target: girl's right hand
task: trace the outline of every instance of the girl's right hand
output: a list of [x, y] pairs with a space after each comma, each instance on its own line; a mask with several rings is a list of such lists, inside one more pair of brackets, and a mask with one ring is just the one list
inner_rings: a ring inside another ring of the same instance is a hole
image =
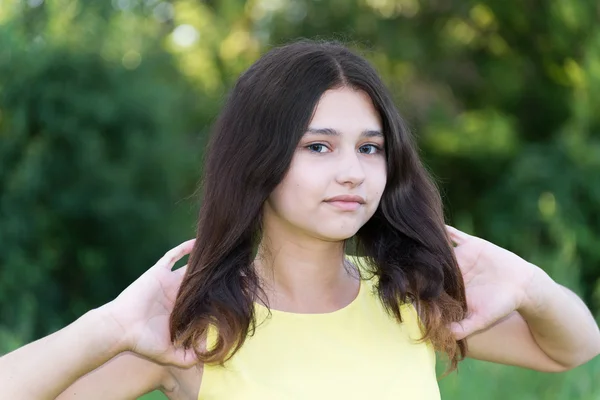
[[187, 368], [196, 364], [197, 360], [193, 351], [174, 347], [170, 339], [169, 320], [178, 291], [188, 265], [171, 272], [174, 264], [180, 259], [191, 252], [194, 245], [195, 239], [191, 239], [170, 250], [153, 266], [149, 269], [128, 287], [115, 299], [99, 309], [106, 321], [118, 331], [120, 346], [124, 351], [129, 350], [158, 363]]

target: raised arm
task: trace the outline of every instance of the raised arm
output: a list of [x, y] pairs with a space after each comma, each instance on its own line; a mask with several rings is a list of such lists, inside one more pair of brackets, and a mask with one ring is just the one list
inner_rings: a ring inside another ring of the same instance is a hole
[[465, 283], [469, 316], [452, 327], [458, 340], [467, 337], [468, 347], [468, 356], [483, 360], [525, 367], [548, 372], [560, 372], [576, 367], [597, 356], [600, 352], [600, 331], [590, 311], [581, 299], [568, 289], [556, 283], [543, 270], [510, 252], [484, 240], [449, 227], [450, 237], [456, 245], [455, 252]]
[[[185, 268], [172, 272], [171, 268], [176, 261], [191, 251], [194, 241], [188, 241], [171, 250], [151, 268], [110, 303], [87, 313], [73, 323], [57, 332], [18, 349], [0, 358], [0, 385], [3, 397], [14, 399], [56, 399], [86, 398], [133, 398], [164, 385], [168, 374], [164, 365], [172, 365], [185, 368], [196, 364], [193, 353], [174, 348], [170, 340], [168, 320]], [[108, 389], [109, 396], [98, 396], [100, 391], [106, 394]], [[134, 377], [128, 371], [135, 366]]]
[[[70, 325], [55, 333], [18, 349], [0, 358], [0, 378], [3, 395], [11, 399], [98, 399], [131, 399], [153, 390], [161, 388], [165, 379], [164, 367], [126, 351], [116, 334], [121, 330], [111, 327], [111, 322], [104, 319], [100, 310], [92, 310]], [[135, 374], [135, 379], [124, 379], [131, 373]]]

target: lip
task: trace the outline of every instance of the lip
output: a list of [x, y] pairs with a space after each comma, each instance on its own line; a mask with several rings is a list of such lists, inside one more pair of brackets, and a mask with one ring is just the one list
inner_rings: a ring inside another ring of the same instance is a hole
[[366, 204], [364, 198], [354, 195], [340, 195], [327, 199], [325, 202], [340, 209], [347, 211], [354, 211], [358, 209], [362, 204]]
[[364, 198], [360, 196], [356, 195], [340, 195], [324, 200], [327, 202], [353, 202], [361, 204], [364, 204], [365, 202]]

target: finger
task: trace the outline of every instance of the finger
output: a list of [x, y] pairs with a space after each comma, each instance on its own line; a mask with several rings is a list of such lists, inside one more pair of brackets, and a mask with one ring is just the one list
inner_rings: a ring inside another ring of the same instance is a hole
[[190, 240], [186, 241], [168, 251], [157, 263], [157, 265], [163, 268], [167, 268], [171, 270], [174, 264], [180, 259], [191, 252], [194, 246], [195, 238]]
[[186, 273], [187, 272], [188, 264], [187, 264], [176, 270], [172, 271], [177, 278], [183, 278], [183, 277]]
[[179, 348], [175, 349], [167, 361], [167, 363], [181, 368], [189, 368], [197, 364], [198, 360], [196, 355], [193, 349], [185, 349]]
[[470, 318], [466, 318], [459, 322], [454, 322], [449, 326], [456, 339], [459, 340], [463, 339], [468, 336], [480, 330], [481, 330], [480, 323], [476, 319]]
[[461, 323], [456, 322], [452, 323], [450, 327], [451, 330], [456, 340], [460, 340], [465, 338], [469, 336], [469, 332], [463, 325], [464, 321], [459, 322]]
[[467, 234], [449, 225], [446, 225], [446, 228], [452, 241], [459, 245], [463, 243], [467, 240], [470, 235]]

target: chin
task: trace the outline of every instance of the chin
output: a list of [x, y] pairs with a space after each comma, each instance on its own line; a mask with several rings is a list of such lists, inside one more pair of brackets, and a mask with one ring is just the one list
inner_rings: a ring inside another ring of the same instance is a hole
[[343, 241], [351, 238], [357, 233], [358, 229], [347, 230], [343, 230], [323, 232], [324, 231], [318, 232], [317, 236], [323, 240], [328, 241], [334, 242]]

